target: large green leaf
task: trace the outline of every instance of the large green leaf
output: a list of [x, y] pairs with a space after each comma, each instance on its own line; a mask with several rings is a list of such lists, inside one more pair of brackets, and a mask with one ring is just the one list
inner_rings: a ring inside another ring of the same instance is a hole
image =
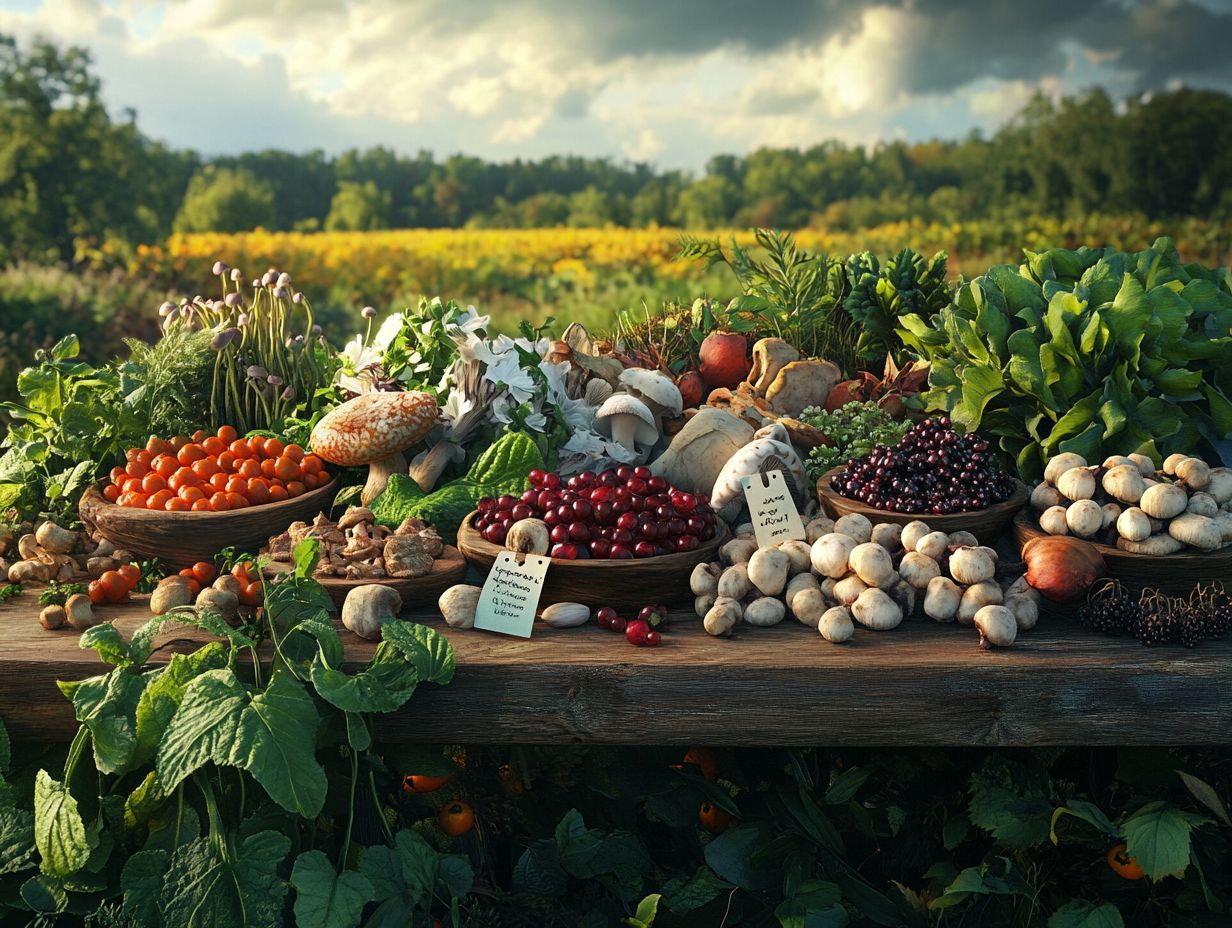
[[0, 875], [15, 873], [33, 866], [36, 849], [34, 831], [35, 818], [32, 811], [10, 806], [0, 809]]
[[225, 856], [219, 843], [209, 838], [198, 839], [178, 849], [172, 856], [166, 872], [159, 907], [164, 923], [175, 928], [280, 928], [287, 885], [278, 875], [278, 869], [290, 850], [291, 840], [284, 835], [267, 830], [247, 838], [234, 852], [234, 858]]
[[365, 848], [360, 857], [359, 871], [366, 876], [372, 887], [374, 901], [380, 903], [368, 922], [368, 928], [399, 928], [410, 923], [414, 912], [428, 909], [437, 874], [437, 852], [416, 832], [401, 830], [395, 836], [394, 846], [375, 845]]
[[1163, 801], [1155, 801], [1142, 806], [1123, 822], [1121, 831], [1125, 838], [1127, 855], [1137, 861], [1147, 876], [1155, 882], [1167, 876], [1182, 877], [1190, 859], [1191, 832], [1194, 827], [1208, 821], [1200, 816], [1179, 809]]
[[730, 827], [704, 847], [705, 861], [720, 878], [745, 889], [762, 889], [773, 883], [776, 875], [768, 865], [759, 862], [756, 855], [767, 840], [760, 826], [753, 824], [743, 824]]
[[175, 654], [165, 668], [152, 672], [152, 678], [140, 695], [136, 709], [136, 747], [133, 759], [134, 766], [142, 766], [154, 759], [163, 736], [178, 708], [189, 683], [204, 672], [224, 668], [228, 660], [220, 642], [212, 642], [190, 654]]
[[1040, 348], [1030, 330], [1022, 329], [1009, 334], [1007, 345], [1010, 356], [1008, 367], [1009, 376], [1020, 390], [1037, 399], [1048, 408], [1055, 408], [1056, 402], [1043, 370]]
[[1122, 354], [1130, 361], [1131, 368], [1137, 365], [1145, 328], [1152, 315], [1150, 302], [1142, 285], [1133, 276], [1125, 274], [1122, 285], [1113, 303], [1104, 310], [1104, 318]]
[[79, 648], [95, 650], [101, 660], [112, 665], [118, 665], [127, 663], [128, 657], [128, 647], [119, 631], [112, 622], [104, 622], [88, 629], [79, 640]]
[[1047, 928], [1124, 928], [1124, 923], [1119, 911], [1112, 903], [1100, 904], [1083, 900], [1073, 900], [1056, 911], [1047, 921]]
[[709, 903], [721, 894], [728, 893], [735, 889], [734, 885], [719, 878], [707, 867], [700, 867], [691, 877], [681, 874], [671, 878], [663, 887], [662, 895], [663, 901], [673, 913], [685, 914]]
[[54, 876], [67, 876], [82, 868], [90, 856], [92, 845], [88, 837], [87, 830], [79, 812], [77, 802], [64, 785], [53, 779], [42, 769], [36, 775], [34, 793], [34, 840], [41, 858], [41, 868], [44, 873]]
[[152, 928], [162, 924], [159, 908], [159, 900], [172, 852], [162, 849], [141, 850], [130, 856], [124, 864], [120, 883], [123, 894], [123, 905], [126, 912], [132, 915], [138, 924]]
[[316, 734], [319, 724], [318, 712], [303, 685], [286, 672], [275, 673], [266, 689], [251, 696], [229, 668], [205, 672], [191, 681], [166, 732], [157, 755], [157, 771], [166, 791], [174, 789], [183, 779], [208, 762], [246, 769], [276, 803], [311, 820], [321, 812], [327, 790], [325, 772], [315, 757]]
[[962, 401], [952, 409], [952, 419], [966, 431], [973, 431], [979, 428], [985, 407], [1004, 391], [1004, 384], [999, 369], [976, 365], [971, 365], [962, 374]]
[[368, 667], [359, 673], [351, 674], [325, 666], [319, 655], [311, 666], [310, 679], [319, 696], [337, 708], [349, 713], [390, 713], [401, 707], [413, 694], [418, 682], [418, 677], [413, 665], [389, 642], [383, 641], [378, 646]]
[[455, 669], [455, 661], [452, 646], [446, 637], [430, 627], [420, 624], [396, 620], [382, 624], [382, 640], [389, 642], [411, 662], [415, 669], [419, 681], [445, 685], [452, 681]]
[[103, 773], [123, 773], [130, 767], [136, 747], [136, 712], [139, 700], [147, 681], [145, 677], [133, 674], [121, 666], [103, 676], [86, 679], [73, 689], [72, 698], [76, 718], [90, 731], [96, 765]]
[[373, 899], [374, 891], [369, 879], [362, 873], [354, 871], [336, 872], [328, 857], [320, 850], [310, 850], [300, 854], [296, 859], [290, 878], [291, 885], [296, 891], [294, 910], [297, 928], [354, 928], [359, 925], [364, 906]]
[[999, 756], [992, 756], [971, 776], [970, 787], [969, 818], [974, 825], [987, 831], [1004, 844], [1019, 850], [1041, 843], [1048, 839], [1050, 831], [1050, 818], [1053, 808], [1050, 782], [1046, 774], [1034, 767], [1009, 761]]

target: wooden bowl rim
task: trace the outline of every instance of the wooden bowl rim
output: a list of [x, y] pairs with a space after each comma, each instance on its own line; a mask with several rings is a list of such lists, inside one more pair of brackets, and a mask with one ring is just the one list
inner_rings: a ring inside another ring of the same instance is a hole
[[[443, 573], [460, 568], [464, 574], [467, 563], [465, 556], [457, 546], [445, 545], [442, 555], [434, 560], [433, 569], [428, 574], [417, 577], [350, 578], [338, 577], [319, 577], [314, 575], [312, 579], [326, 589], [334, 588], [339, 589], [367, 585], [381, 585], [388, 586], [411, 585], [432, 579]], [[294, 567], [289, 561], [272, 561], [263, 569], [263, 574], [268, 577], [277, 576], [288, 572]], [[275, 570], [276, 566], [285, 566], [287, 570]]]
[[79, 511], [90, 505], [90, 521], [97, 523], [100, 516], [112, 523], [123, 521], [133, 524], [150, 523], [196, 525], [209, 521], [219, 524], [229, 521], [238, 523], [252, 520], [258, 516], [276, 517], [281, 513], [298, 510], [316, 500], [336, 495], [340, 478], [335, 476], [329, 483], [292, 499], [222, 512], [171, 512], [120, 506], [105, 499], [101, 491], [102, 482], [95, 482], [88, 487], [79, 502]]
[[[1232, 546], [1210, 551], [1192, 549], [1165, 555], [1152, 555], [1126, 551], [1103, 543], [1082, 539], [1087, 541], [1106, 559], [1110, 558], [1149, 564], [1161, 567], [1191, 565], [1200, 559], [1209, 563], [1214, 558], [1216, 568], [1226, 565], [1232, 566]], [[1051, 537], [1041, 529], [1028, 511], [1024, 509], [1015, 515], [1013, 522], [1015, 529], [1023, 534], [1027, 540]]]
[[1022, 508], [1030, 498], [1030, 492], [1025, 482], [1016, 477], [1010, 476], [1016, 488], [1009, 498], [979, 510], [970, 510], [945, 514], [925, 513], [901, 513], [878, 509], [860, 501], [839, 494], [830, 484], [832, 477], [846, 467], [842, 464], [824, 472], [817, 482], [817, 491], [820, 498], [843, 500], [842, 505], [849, 507], [853, 511], [870, 517], [893, 518], [930, 522], [937, 520], [973, 519], [995, 517], [1008, 513], [1013, 514]]
[[[553, 566], [559, 565], [564, 568], [583, 570], [599, 570], [617, 567], [658, 567], [691, 566], [696, 563], [698, 556], [710, 546], [721, 546], [730, 536], [730, 529], [722, 518], [716, 516], [716, 523], [719, 530], [715, 537], [704, 542], [692, 552], [675, 552], [651, 558], [625, 560], [615, 559], [598, 559], [570, 560], [549, 558]], [[458, 531], [458, 547], [466, 554], [468, 549], [491, 559], [508, 549], [486, 541], [472, 525], [479, 511], [475, 509], [465, 517]], [[464, 531], [468, 537], [464, 540]]]

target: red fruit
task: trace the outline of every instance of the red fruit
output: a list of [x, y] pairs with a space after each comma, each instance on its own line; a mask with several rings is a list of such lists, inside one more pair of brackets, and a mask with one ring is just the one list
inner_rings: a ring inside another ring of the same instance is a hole
[[661, 644], [661, 635], [658, 631], [651, 629], [653, 630], [648, 631], [645, 637], [645, 646], [656, 647]]
[[732, 333], [712, 333], [705, 338], [700, 347], [699, 352], [700, 363], [699, 372], [707, 387], [712, 390], [719, 388], [735, 389], [748, 374], [750, 369], [747, 341], [744, 336]]
[[570, 543], [559, 543], [553, 545], [550, 551], [550, 557], [555, 558], [573, 560], [579, 559], [580, 552], [576, 544]]
[[627, 623], [625, 631], [626, 640], [631, 644], [637, 646], [645, 645], [647, 633], [651, 630], [646, 622], [638, 620]]
[[696, 371], [687, 371], [676, 380], [676, 384], [681, 393], [682, 399], [682, 405], [684, 409], [695, 408], [701, 405], [706, 393], [706, 387], [701, 375]]
[[626, 630], [627, 625], [625, 620], [619, 616], [617, 616], [609, 622], [608, 626], [613, 632], [624, 633]]
[[619, 543], [614, 543], [609, 553], [609, 559], [633, 559], [635, 556], [633, 551], [627, 544]]
[[674, 539], [674, 546], [676, 551], [680, 552], [684, 552], [696, 550], [700, 544], [698, 536], [686, 534], [678, 537]]
[[532, 469], [528, 474], [528, 478], [532, 486], [538, 487], [542, 485], [545, 477], [545, 472], [540, 469]]
[[610, 556], [611, 545], [610, 541], [602, 538], [597, 538], [589, 542], [588, 548], [592, 557], [598, 559], [606, 559]]
[[507, 530], [505, 526], [501, 524], [490, 524], [483, 530], [482, 534], [485, 540], [492, 544], [500, 545], [504, 545], [507, 535]]
[[659, 550], [658, 546], [650, 541], [640, 541], [635, 544], [633, 553], [636, 558], [647, 558], [656, 556]]
[[610, 628], [612, 621], [619, 618], [618, 613], [610, 607], [602, 607], [595, 611], [595, 621], [601, 627]]

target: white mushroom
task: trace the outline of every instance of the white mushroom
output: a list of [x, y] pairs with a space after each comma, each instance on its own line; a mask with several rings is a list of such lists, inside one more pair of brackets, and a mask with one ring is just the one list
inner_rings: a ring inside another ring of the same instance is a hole
[[923, 605], [924, 613], [938, 622], [950, 622], [954, 621], [959, 608], [963, 590], [948, 577], [938, 576], [928, 582]]
[[449, 627], [466, 629], [473, 628], [476, 617], [477, 608], [482, 590], [477, 585], [457, 584], [444, 591], [438, 599], [438, 608]]
[[1111, 455], [1106, 457], [1100, 466], [1105, 472], [1118, 466], [1125, 465], [1133, 466], [1137, 471], [1137, 465], [1135, 461], [1128, 456], [1122, 455]]
[[809, 571], [811, 564], [811, 545], [801, 540], [790, 540], [779, 543], [776, 547], [788, 557], [789, 563], [789, 575], [793, 577]]
[[776, 596], [783, 592], [787, 582], [790, 563], [788, 556], [782, 551], [776, 548], [763, 548], [756, 551], [749, 560], [747, 567], [747, 575], [751, 583], [765, 596]]
[[918, 539], [913, 549], [914, 551], [938, 561], [946, 554], [949, 546], [949, 537], [945, 532], [934, 531]]
[[1139, 471], [1144, 478], [1151, 478], [1155, 473], [1155, 466], [1154, 462], [1149, 456], [1138, 453], [1132, 453], [1126, 456], [1138, 467]]
[[1177, 465], [1175, 473], [1177, 477], [1190, 488], [1196, 490], [1203, 490], [1209, 485], [1211, 476], [1211, 469], [1205, 462], [1197, 458], [1189, 457]]
[[838, 579], [843, 577], [848, 572], [848, 560], [857, 543], [854, 539], [844, 533], [834, 532], [821, 537], [812, 545], [810, 555], [813, 569], [823, 576]]
[[849, 566], [863, 582], [869, 586], [882, 587], [888, 586], [895, 578], [895, 572], [893, 562], [888, 551], [880, 545], [870, 542], [857, 545], [849, 555]]
[[1072, 533], [1084, 538], [1090, 538], [1099, 532], [1103, 524], [1103, 511], [1098, 503], [1090, 499], [1082, 499], [1072, 503], [1066, 510], [1066, 524]]
[[1171, 520], [1168, 526], [1168, 532], [1170, 536], [1187, 545], [1203, 550], [1214, 550], [1222, 546], [1222, 535], [1219, 525], [1213, 518], [1193, 513], [1185, 513]]
[[1056, 484], [1058, 491], [1067, 499], [1073, 501], [1092, 498], [1096, 490], [1096, 482], [1094, 474], [1090, 469], [1083, 467], [1076, 467], [1064, 471], [1060, 476]]
[[1151, 535], [1152, 531], [1150, 519], [1139, 507], [1131, 507], [1124, 510], [1117, 519], [1116, 525], [1118, 534], [1123, 538], [1136, 542], [1144, 541]]
[[1123, 537], [1118, 538], [1116, 547], [1130, 553], [1157, 556], [1174, 554], [1184, 549], [1184, 543], [1166, 533], [1153, 534], [1144, 540], [1136, 541]]
[[1210, 481], [1205, 490], [1217, 503], [1222, 506], [1232, 501], [1232, 468], [1220, 467], [1211, 470]]
[[1005, 597], [1002, 604], [1013, 613], [1019, 631], [1028, 631], [1037, 625], [1039, 615], [1039, 605], [1035, 598], [1022, 594]]
[[870, 542], [881, 546], [889, 552], [896, 552], [901, 546], [901, 540], [902, 526], [895, 523], [885, 522], [873, 526]]
[[833, 591], [833, 597], [840, 605], [852, 605], [866, 590], [870, 589], [856, 574], [852, 573], [836, 582]]
[[1165, 474], [1171, 476], [1177, 475], [1178, 468], [1184, 461], [1188, 460], [1189, 456], [1183, 453], [1173, 453], [1164, 460], [1162, 469]]
[[[341, 612], [341, 619], [343, 626], [362, 638], [379, 639], [381, 635], [381, 626], [386, 622], [395, 619], [402, 606], [401, 596], [393, 587], [375, 584], [368, 584], [351, 589], [345, 598]], [[218, 596], [229, 595], [214, 590]]]
[[872, 523], [868, 518], [858, 513], [851, 513], [836, 519], [834, 532], [852, 537], [858, 543], [870, 542], [872, 531]]
[[958, 623], [966, 625], [971, 624], [976, 613], [986, 605], [999, 605], [1003, 602], [1004, 596], [1000, 586], [991, 579], [969, 586], [962, 595], [956, 616]]
[[718, 579], [721, 573], [718, 565], [709, 563], [700, 563], [695, 566], [690, 576], [690, 590], [696, 596], [717, 594]]
[[198, 594], [195, 604], [198, 610], [208, 609], [216, 613], [229, 625], [234, 626], [239, 625], [239, 598], [233, 593], [225, 590], [212, 587], [207, 587]]
[[1063, 504], [1064, 498], [1056, 488], [1047, 483], [1041, 482], [1032, 489], [1030, 500], [1032, 507], [1041, 512], [1055, 506]]
[[1174, 485], [1161, 483], [1147, 488], [1139, 501], [1139, 507], [1149, 516], [1163, 520], [1171, 519], [1185, 511], [1188, 501], [1187, 493], [1181, 487]]
[[755, 599], [744, 608], [744, 621], [749, 624], [761, 627], [767, 627], [775, 625], [782, 621], [786, 614], [786, 607], [782, 601], [770, 596], [763, 596]]
[[695, 597], [695, 613], [700, 618], [704, 618], [707, 613], [713, 606], [717, 598], [717, 594], [713, 593], [707, 594], [700, 594]]
[[801, 573], [791, 578], [784, 591], [783, 598], [789, 609], [795, 611], [794, 598], [800, 593], [807, 590], [814, 590], [821, 594], [820, 586], [816, 577], [810, 573]]
[[735, 600], [741, 600], [751, 592], [753, 588], [746, 564], [735, 564], [728, 568], [720, 575], [717, 586], [717, 595], [721, 598], [727, 598]]
[[822, 616], [827, 610], [826, 602], [819, 589], [806, 589], [797, 593], [791, 602], [791, 612], [798, 621], [807, 626], [816, 627]]
[[854, 618], [864, 626], [874, 630], [889, 630], [899, 626], [904, 616], [903, 609], [884, 591], [876, 588], [868, 588], [851, 605], [851, 612]]
[[1105, 492], [1120, 502], [1134, 504], [1138, 503], [1147, 487], [1146, 483], [1135, 463], [1130, 462], [1113, 467], [1105, 473], [1102, 479], [1102, 487]]
[[933, 579], [940, 576], [940, 568], [937, 561], [913, 550], [904, 555], [899, 567], [899, 571], [903, 579], [917, 589], [923, 589], [928, 587]]
[[584, 604], [571, 602], [561, 602], [550, 605], [542, 610], [539, 619], [551, 628], [568, 628], [577, 627], [585, 624], [590, 620], [591, 614], [590, 608]]
[[60, 628], [65, 624], [66, 618], [66, 611], [65, 607], [55, 604], [46, 606], [42, 609], [39, 615], [39, 622], [42, 627], [47, 630], [55, 630]]
[[1039, 521], [1041, 530], [1050, 535], [1065, 535], [1069, 533], [1069, 529], [1067, 517], [1067, 509], [1061, 505], [1051, 507], [1040, 514]]
[[[980, 547], [980, 543], [975, 535], [967, 531], [961, 530], [953, 532], [948, 535], [948, 544], [950, 548], [961, 547]], [[996, 557], [990, 548], [984, 548], [991, 553], [995, 561]]]
[[828, 641], [835, 643], [842, 643], [850, 640], [854, 633], [854, 628], [851, 613], [846, 607], [839, 606], [828, 609], [819, 618], [817, 627], [821, 635]]
[[1214, 518], [1219, 511], [1219, 506], [1213, 497], [1203, 492], [1195, 492], [1189, 498], [1186, 509], [1187, 513]]
[[806, 536], [806, 541], [810, 546], [823, 536], [834, 532], [834, 521], [826, 517], [818, 517], [813, 519], [805, 526]]
[[594, 428], [599, 434], [610, 438], [640, 461], [644, 461], [650, 450], [658, 440], [660, 435], [654, 414], [644, 402], [628, 394], [616, 393], [606, 400], [595, 415]]
[[505, 547], [509, 550], [524, 554], [546, 555], [551, 545], [549, 526], [541, 520], [533, 517], [516, 521], [510, 527], [506, 537]]
[[704, 617], [703, 622], [704, 631], [713, 636], [729, 636], [743, 616], [743, 609], [738, 600], [719, 596]]
[[670, 378], [656, 371], [639, 368], [628, 368], [621, 373], [619, 379], [630, 395], [639, 399], [648, 407], [659, 424], [657, 428], [661, 431], [662, 419], [678, 418], [683, 412], [682, 395], [679, 389]]
[[1114, 525], [1122, 514], [1123, 510], [1119, 504], [1113, 503], [1106, 503], [1101, 508], [1101, 522], [1100, 531], [1106, 530]]
[[905, 524], [900, 535], [900, 542], [906, 552], [916, 551], [919, 540], [930, 534], [931, 530], [925, 522], [918, 520], [914, 520]]
[[44, 521], [35, 532], [35, 541], [49, 554], [69, 554], [76, 545], [79, 538], [78, 534], [63, 528], [51, 521]]
[[982, 608], [975, 615], [973, 621], [981, 636], [981, 647], [993, 646], [1005, 647], [1013, 644], [1016, 639], [1018, 628], [1017, 618], [1010, 609], [1000, 605], [990, 605]]
[[965, 585], [974, 584], [991, 579], [995, 573], [996, 567], [992, 559], [980, 548], [967, 547], [958, 549], [950, 555], [948, 567], [950, 575], [958, 582]]
[[1055, 456], [1049, 460], [1046, 466], [1044, 476], [1045, 481], [1056, 486], [1061, 475], [1070, 469], [1087, 466], [1087, 461], [1080, 455], [1070, 452], [1066, 452]]
[[747, 563], [758, 548], [754, 540], [736, 538], [724, 544], [719, 551], [720, 562], [725, 566]]

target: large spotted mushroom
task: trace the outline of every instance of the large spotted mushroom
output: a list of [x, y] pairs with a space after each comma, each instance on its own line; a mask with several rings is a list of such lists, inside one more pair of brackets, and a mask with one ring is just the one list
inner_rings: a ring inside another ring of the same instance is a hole
[[361, 496], [362, 505], [368, 505], [383, 491], [392, 473], [407, 473], [407, 461], [402, 453], [429, 434], [437, 422], [438, 408], [435, 398], [429, 393], [408, 391], [404, 392], [376, 392], [362, 395], [344, 403], [323, 417], [314, 428], [310, 438], [311, 450], [325, 460], [341, 466], [369, 466], [369, 475]]

